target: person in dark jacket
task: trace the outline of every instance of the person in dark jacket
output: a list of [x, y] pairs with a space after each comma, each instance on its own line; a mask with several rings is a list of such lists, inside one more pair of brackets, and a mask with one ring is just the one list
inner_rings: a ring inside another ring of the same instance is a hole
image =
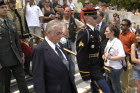
[[[0, 74], [1, 72], [0, 77], [4, 80], [0, 80], [0, 91], [1, 93], [6, 93], [10, 93], [10, 85], [11, 73], [13, 73], [13, 74], [16, 79], [17, 83], [20, 93], [29, 93], [25, 80], [25, 76], [23, 68], [24, 58], [22, 50], [20, 46], [19, 37], [17, 32], [16, 25], [5, 17], [7, 17], [7, 8], [6, 4], [2, 1], [0, 1]], [[2, 90], [3, 90], [2, 92], [1, 91]], [[4, 86], [1, 86], [2, 85]]]
[[63, 35], [63, 29], [64, 25], [63, 22], [62, 22], [58, 20], [52, 20], [47, 24], [46, 35], [44, 40], [33, 49], [32, 57], [33, 69], [33, 80], [35, 91], [37, 93], [77, 93], [76, 85], [75, 85], [71, 70], [71, 62], [68, 58], [63, 48], [62, 44], [59, 44], [59, 42]]

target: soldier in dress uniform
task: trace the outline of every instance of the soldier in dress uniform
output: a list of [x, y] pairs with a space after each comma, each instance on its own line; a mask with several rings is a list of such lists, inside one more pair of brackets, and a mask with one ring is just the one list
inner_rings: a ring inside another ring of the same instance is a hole
[[92, 93], [110, 93], [110, 90], [101, 72], [102, 68], [104, 65], [104, 63], [102, 59], [101, 48], [100, 39], [100, 35], [99, 31], [95, 29], [96, 25], [97, 14], [97, 10], [95, 9], [91, 9], [93, 10], [84, 10], [84, 14], [86, 21], [86, 26], [85, 28], [80, 30], [78, 34], [76, 43], [77, 57], [77, 61], [79, 68], [81, 76], [83, 80], [89, 83], [91, 83], [91, 87]]
[[[30, 34], [29, 35], [29, 30], [27, 24], [25, 16], [23, 11], [20, 11], [16, 9], [16, 0], [7, 0], [8, 9], [7, 16], [9, 20], [15, 23], [17, 28], [18, 34], [20, 38], [21, 47], [25, 56], [25, 62], [24, 66], [25, 70], [25, 74], [27, 74], [31, 76], [31, 74], [29, 70], [30, 66], [30, 62], [31, 56], [26, 57], [28, 56], [25, 55], [31, 54], [31, 51], [27, 51], [27, 50], [31, 50], [30, 46], [29, 45], [28, 43], [27, 45], [28, 41], [24, 38], [28, 38]], [[28, 46], [25, 47], [23, 46], [23, 43]], [[26, 50], [26, 51], [23, 50], [27, 49]]]
[[7, 16], [7, 8], [6, 4], [2, 1], [0, 1], [0, 79], [3, 79], [1, 80], [0, 81], [0, 93], [10, 93], [10, 87], [11, 71], [16, 79], [20, 93], [29, 93], [25, 80], [24, 70], [23, 69], [22, 64], [24, 60], [23, 54], [22, 50], [20, 46], [19, 37], [17, 32], [16, 25], [11, 21], [6, 18]]

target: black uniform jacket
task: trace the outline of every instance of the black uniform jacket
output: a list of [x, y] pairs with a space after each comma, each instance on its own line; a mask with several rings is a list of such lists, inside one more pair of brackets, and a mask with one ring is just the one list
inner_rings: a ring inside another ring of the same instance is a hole
[[95, 30], [93, 31], [89, 26], [85, 27], [87, 28], [81, 29], [81, 31], [79, 31], [76, 43], [77, 56], [77, 60], [80, 72], [81, 75], [83, 80], [85, 80], [85, 81], [90, 79], [93, 80], [98, 80], [103, 78], [101, 71], [101, 67], [102, 67], [104, 62], [103, 62], [102, 58], [101, 49], [100, 39], [100, 35], [99, 31]]

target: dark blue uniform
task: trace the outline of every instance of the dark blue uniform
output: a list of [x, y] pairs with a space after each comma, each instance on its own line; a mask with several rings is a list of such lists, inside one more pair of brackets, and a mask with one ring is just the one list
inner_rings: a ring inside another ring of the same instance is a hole
[[110, 93], [108, 86], [101, 72], [101, 70], [104, 65], [104, 63], [102, 59], [101, 48], [100, 39], [100, 35], [99, 31], [98, 31], [94, 29], [94, 31], [88, 26], [87, 25], [85, 29], [81, 29], [81, 31], [79, 31], [76, 44], [77, 54], [77, 60], [81, 76], [84, 81], [91, 80], [91, 84], [92, 90], [93, 93]]

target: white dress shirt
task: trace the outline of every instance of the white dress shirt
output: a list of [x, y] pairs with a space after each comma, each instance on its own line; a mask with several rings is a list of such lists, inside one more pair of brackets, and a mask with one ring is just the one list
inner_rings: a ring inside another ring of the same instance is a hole
[[[58, 56], [59, 56], [56, 50], [55, 51], [56, 45], [59, 47], [61, 46], [57, 43], [58, 44], [55, 44], [46, 37], [45, 38], [45, 39], [50, 46], [55, 52]], [[66, 60], [67, 60], [66, 56], [65, 55], [61, 49], [59, 48], [58, 48], [61, 52]]]

